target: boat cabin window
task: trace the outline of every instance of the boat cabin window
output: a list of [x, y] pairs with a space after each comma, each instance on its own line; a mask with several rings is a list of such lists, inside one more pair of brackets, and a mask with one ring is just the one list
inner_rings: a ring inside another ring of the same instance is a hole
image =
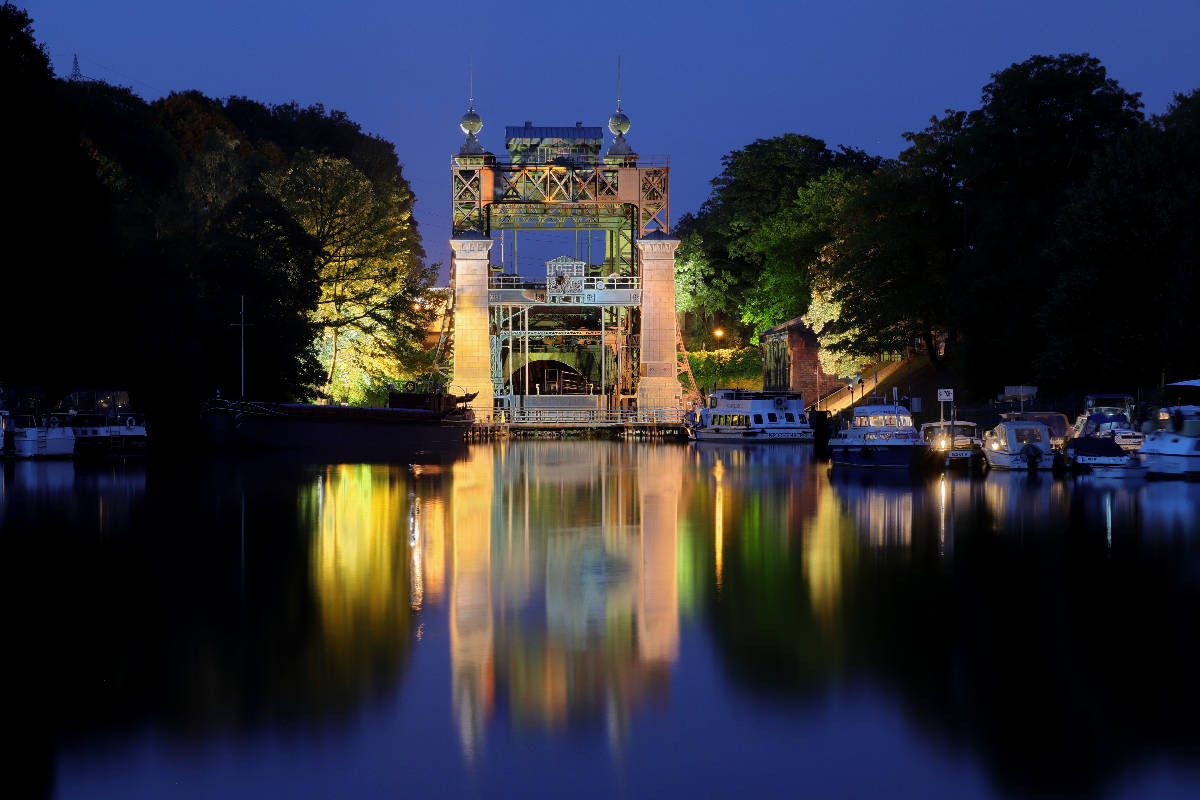
[[767, 418], [770, 423], [776, 423], [779, 421], [777, 413], [769, 412], [768, 411]]
[[788, 412], [784, 415], [787, 422], [795, 422], [795, 416], [792, 412]]
[[[755, 425], [759, 425], [763, 424], [763, 419], [761, 414], [755, 413], [753, 416]], [[774, 417], [774, 414], [770, 414], [769, 417]]]
[[1042, 442], [1042, 431], [1038, 428], [1014, 428], [1014, 438], [1016, 443], [1021, 444], [1026, 444], [1030, 443], [1037, 444]]

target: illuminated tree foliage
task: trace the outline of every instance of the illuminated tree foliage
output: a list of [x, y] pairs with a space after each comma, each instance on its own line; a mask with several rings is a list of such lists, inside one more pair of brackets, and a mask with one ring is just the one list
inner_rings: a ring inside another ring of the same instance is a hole
[[[736, 311], [745, 325], [760, 330], [806, 313], [822, 342], [825, 367], [842, 373], [861, 360], [919, 345], [937, 366], [954, 363], [974, 388], [988, 392], [1005, 382], [1101, 380], [1102, 364], [1145, 382], [1151, 369], [1137, 362], [1136, 351], [1157, 370], [1192, 370], [1195, 361], [1179, 343], [1188, 337], [1171, 320], [1187, 319], [1192, 287], [1192, 236], [1185, 220], [1196, 218], [1189, 180], [1195, 129], [1189, 126], [1189, 97], [1181, 97], [1164, 118], [1144, 124], [1138, 95], [1123, 90], [1091, 55], [1033, 56], [994, 74], [982, 91], [981, 107], [971, 112], [948, 110], [922, 130], [903, 135], [910, 145], [894, 160], [869, 159], [856, 151], [834, 153], [815, 140], [792, 136], [760, 141], [728, 155], [709, 202], [681, 227], [698, 241], [686, 251], [681, 289], [693, 305]], [[1148, 281], [1152, 307], [1179, 311], [1155, 321], [1138, 312], [1122, 317], [1122, 361], [1102, 358], [1092, 344], [1104, 315], [1084, 311], [1075, 299], [1104, 296], [1089, 278], [1095, 263], [1112, 264], [1111, 279], [1149, 256], [1163, 281]], [[1135, 202], [1126, 209], [1122, 196], [1132, 190]]]
[[412, 251], [407, 228], [410, 212], [399, 192], [383, 194], [349, 160], [303, 152], [289, 168], [265, 176], [263, 182], [318, 243], [321, 293], [314, 319], [321, 331], [321, 355], [326, 367], [326, 387], [337, 399], [361, 399], [373, 381], [377, 384], [423, 364], [413, 343], [417, 342], [428, 319], [424, 301], [433, 277]]
[[[5, 322], [41, 346], [8, 355], [0, 366], [0, 381], [66, 390], [88, 385], [125, 386], [149, 410], [240, 393], [238, 314], [243, 296], [246, 304], [246, 392], [251, 398], [310, 399], [326, 387], [337, 400], [378, 400], [388, 381], [422, 369], [428, 356], [420, 350], [433, 267], [426, 267], [419, 233], [412, 217], [413, 194], [391, 143], [364, 132], [341, 112], [292, 104], [267, 106], [239, 96], [218, 101], [195, 91], [175, 92], [149, 103], [128, 89], [96, 80], [57, 80], [26, 13], [9, 4], [0, 6], [0, 56], [15, 124], [0, 127], [10, 159], [5, 186], [20, 202], [4, 223], [13, 263], [25, 266], [7, 278], [6, 296], [42, 297], [52, 284], [60, 290], [54, 303], [12, 304]], [[330, 225], [313, 224], [317, 213], [336, 201]], [[167, 424], [188, 414], [159, 415]]]

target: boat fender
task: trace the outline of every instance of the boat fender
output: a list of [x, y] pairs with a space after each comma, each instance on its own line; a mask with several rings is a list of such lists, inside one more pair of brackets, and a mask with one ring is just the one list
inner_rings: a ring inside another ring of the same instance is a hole
[[57, 418], [50, 417], [48, 424], [50, 428], [55, 428], [59, 426], [59, 422]]
[[131, 428], [135, 427], [135, 419], [132, 417], [128, 417], [126, 420], [126, 427]]

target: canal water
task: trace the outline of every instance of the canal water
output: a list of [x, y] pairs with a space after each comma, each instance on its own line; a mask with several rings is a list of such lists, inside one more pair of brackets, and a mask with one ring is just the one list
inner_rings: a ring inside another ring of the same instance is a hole
[[417, 464], [298, 465], [280, 461], [3, 463], [0, 481], [0, 542], [4, 552], [6, 777], [19, 796], [104, 797], [630, 796], [1065, 797], [1200, 797], [1200, 484], [1126, 483], [1020, 475], [915, 479], [827, 468], [805, 448], [539, 441], [483, 444]]

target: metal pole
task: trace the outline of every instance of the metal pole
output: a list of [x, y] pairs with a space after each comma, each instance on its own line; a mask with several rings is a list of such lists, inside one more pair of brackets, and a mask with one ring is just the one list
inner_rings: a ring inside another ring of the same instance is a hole
[[246, 295], [242, 295], [241, 298], [241, 393], [241, 399], [246, 399]]
[[[529, 378], [529, 323], [528, 316], [529, 310], [527, 306], [523, 310], [524, 321], [523, 319], [524, 361], [523, 365], [524, 373], [524, 397], [528, 398]], [[525, 399], [523, 398], [522, 406], [526, 405]]]
[[600, 386], [600, 395], [605, 398], [606, 386], [606, 367], [607, 355], [605, 339], [605, 306], [600, 306], [600, 373], [601, 377]]

